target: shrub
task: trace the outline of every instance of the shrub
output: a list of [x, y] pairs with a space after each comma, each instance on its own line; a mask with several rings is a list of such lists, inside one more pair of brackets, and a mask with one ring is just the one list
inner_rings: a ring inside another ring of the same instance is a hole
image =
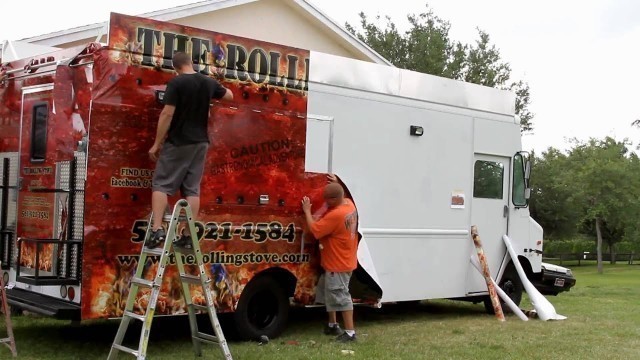
[[556, 240], [546, 241], [544, 244], [543, 250], [546, 255], [573, 254], [580, 254], [585, 252], [589, 252], [596, 253], [596, 245], [594, 241], [586, 239], [573, 239], [571, 240]]
[[615, 244], [615, 249], [616, 253], [626, 254], [627, 253], [640, 253], [640, 244], [637, 242], [630, 242], [625, 241]]

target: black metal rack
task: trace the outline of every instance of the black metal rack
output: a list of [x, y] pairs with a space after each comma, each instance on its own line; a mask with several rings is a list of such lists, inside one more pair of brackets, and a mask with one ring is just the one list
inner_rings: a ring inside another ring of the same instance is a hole
[[14, 231], [7, 228], [8, 222], [7, 218], [8, 216], [8, 204], [9, 190], [17, 188], [14, 186], [9, 186], [10, 167], [9, 158], [3, 158], [2, 171], [3, 176], [0, 191], [2, 198], [0, 205], [0, 253], [1, 269], [6, 270], [10, 268], [11, 262], [12, 247]]
[[[18, 255], [16, 267], [16, 281], [34, 285], [79, 285], [81, 277], [81, 265], [82, 243], [82, 239], [48, 239], [26, 238], [18, 238], [17, 245], [18, 251]], [[78, 193], [84, 192], [84, 189], [76, 189], [76, 173], [77, 159], [75, 158], [70, 162], [69, 175], [69, 189], [33, 189], [32, 192], [45, 193], [68, 193], [68, 209], [66, 233], [68, 237], [73, 236], [76, 195]], [[53, 275], [41, 275], [40, 264], [40, 253], [41, 247], [46, 244], [52, 244], [62, 246], [65, 252], [64, 261], [58, 263], [57, 269], [52, 269]], [[36, 246], [36, 255], [34, 267], [35, 273], [32, 275], [27, 275], [21, 274], [21, 250], [24, 243], [28, 244], [33, 242]], [[72, 247], [76, 247], [77, 255], [74, 262], [72, 259]], [[70, 276], [72, 268], [75, 270], [75, 276]]]

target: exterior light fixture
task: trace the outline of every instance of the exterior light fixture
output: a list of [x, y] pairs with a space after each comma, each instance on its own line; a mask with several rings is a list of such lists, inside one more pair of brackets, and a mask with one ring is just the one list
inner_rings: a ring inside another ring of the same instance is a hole
[[424, 129], [422, 128], [424, 127], [411, 125], [410, 128], [410, 135], [415, 136], [422, 136], [424, 132]]

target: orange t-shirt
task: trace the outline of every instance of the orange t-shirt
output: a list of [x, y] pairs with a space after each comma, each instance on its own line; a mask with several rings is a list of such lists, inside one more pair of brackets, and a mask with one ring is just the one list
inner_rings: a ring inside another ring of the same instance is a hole
[[344, 203], [334, 208], [330, 209], [322, 218], [310, 225], [310, 229], [313, 234], [320, 242], [321, 265], [325, 271], [334, 272], [348, 272], [357, 269], [357, 226], [358, 216], [357, 211], [353, 203], [350, 199], [345, 199]]

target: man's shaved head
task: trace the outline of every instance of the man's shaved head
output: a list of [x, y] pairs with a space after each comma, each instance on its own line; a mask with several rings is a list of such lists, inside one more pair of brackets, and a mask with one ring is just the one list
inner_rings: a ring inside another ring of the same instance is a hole
[[324, 192], [324, 198], [327, 203], [328, 207], [334, 207], [341, 204], [343, 200], [344, 196], [344, 192], [343, 188], [340, 184], [336, 183], [330, 183], [325, 187]]
[[173, 67], [177, 70], [182, 68], [183, 67], [188, 65], [192, 65], [192, 60], [190, 56], [183, 52], [177, 52], [173, 55], [172, 59], [172, 63]]

